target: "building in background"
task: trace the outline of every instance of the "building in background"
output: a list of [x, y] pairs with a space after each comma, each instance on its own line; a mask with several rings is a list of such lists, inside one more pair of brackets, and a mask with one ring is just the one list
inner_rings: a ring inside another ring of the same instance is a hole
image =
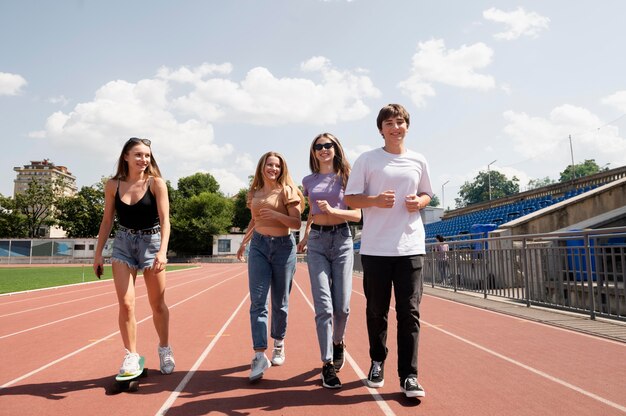
[[[19, 194], [24, 193], [28, 188], [30, 182], [34, 180], [41, 184], [55, 183], [62, 186], [59, 190], [61, 196], [74, 196], [77, 192], [76, 177], [64, 166], [57, 166], [47, 158], [41, 161], [31, 161], [30, 164], [19, 167], [14, 167], [13, 170], [18, 173], [14, 183], [14, 197]], [[39, 231], [39, 237], [56, 238], [61, 238], [66, 237], [66, 233], [59, 227], [54, 226], [52, 227], [42, 227]]]

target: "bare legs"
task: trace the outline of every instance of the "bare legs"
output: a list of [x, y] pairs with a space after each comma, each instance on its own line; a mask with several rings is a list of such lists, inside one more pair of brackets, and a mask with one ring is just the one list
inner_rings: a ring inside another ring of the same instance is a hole
[[[118, 321], [121, 335], [125, 348], [131, 352], [136, 352], [136, 335], [137, 331], [135, 311], [135, 283], [137, 271], [123, 263], [112, 261], [113, 275], [119, 306]], [[158, 272], [147, 269], [143, 272], [149, 300], [153, 315], [153, 320], [159, 339], [159, 346], [169, 346], [169, 311], [164, 299], [166, 276], [165, 270]]]

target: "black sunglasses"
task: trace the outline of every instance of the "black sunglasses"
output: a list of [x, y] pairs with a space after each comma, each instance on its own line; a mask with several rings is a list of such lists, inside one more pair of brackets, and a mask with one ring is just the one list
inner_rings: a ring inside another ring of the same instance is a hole
[[322, 144], [316, 144], [313, 146], [314, 150], [319, 151], [323, 149], [321, 148], [327, 149], [331, 149], [334, 145], [334, 143], [330, 142]]
[[147, 146], [149, 147], [151, 146], [151, 142], [149, 139], [132, 137], [127, 141], [127, 145], [129, 143], [142, 143]]

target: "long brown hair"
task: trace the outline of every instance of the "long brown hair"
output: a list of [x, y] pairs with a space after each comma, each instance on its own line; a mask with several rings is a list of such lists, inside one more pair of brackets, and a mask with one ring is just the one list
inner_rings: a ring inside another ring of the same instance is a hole
[[319, 138], [328, 138], [334, 144], [335, 154], [333, 160], [333, 171], [341, 177], [343, 190], [346, 187], [349, 175], [351, 171], [351, 167], [345, 155], [343, 148], [339, 141], [339, 139], [330, 133], [322, 133], [315, 137], [310, 146], [310, 153], [309, 164], [310, 168], [313, 173], [320, 173], [320, 165], [315, 155], [315, 151], [314, 146]]
[[116, 174], [112, 177], [115, 179], [125, 180], [129, 174], [128, 164], [124, 158], [124, 156], [129, 154], [132, 148], [140, 144], [144, 144], [150, 148], [150, 163], [144, 172], [148, 175], [155, 177], [162, 177], [160, 170], [152, 152], [151, 145], [151, 141], [147, 139], [132, 137], [125, 143], [123, 147], [117, 163]]
[[271, 151], [264, 154], [259, 160], [248, 194], [248, 201], [251, 201], [255, 191], [262, 189], [264, 187], [265, 183], [263, 175], [263, 170], [268, 158], [273, 156], [279, 159], [281, 166], [280, 174], [277, 178], [277, 183], [283, 187], [288, 186], [298, 193], [300, 200], [301, 213], [305, 207], [304, 197], [300, 189], [295, 184], [289, 173], [286, 162], [283, 156], [277, 152]]

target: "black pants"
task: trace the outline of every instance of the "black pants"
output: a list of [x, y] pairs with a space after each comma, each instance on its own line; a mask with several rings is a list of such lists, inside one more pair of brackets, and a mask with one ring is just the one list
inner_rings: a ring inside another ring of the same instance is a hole
[[422, 269], [424, 262], [424, 255], [391, 257], [361, 255], [364, 276], [364, 291], [367, 303], [366, 310], [366, 315], [370, 349], [370, 358], [375, 361], [386, 361], [388, 350], [386, 346], [388, 327], [388, 317], [391, 295], [392, 285], [396, 302], [398, 362], [398, 374], [401, 380], [411, 375], [417, 376], [418, 343], [420, 326], [419, 317], [419, 307], [423, 291], [423, 282]]

